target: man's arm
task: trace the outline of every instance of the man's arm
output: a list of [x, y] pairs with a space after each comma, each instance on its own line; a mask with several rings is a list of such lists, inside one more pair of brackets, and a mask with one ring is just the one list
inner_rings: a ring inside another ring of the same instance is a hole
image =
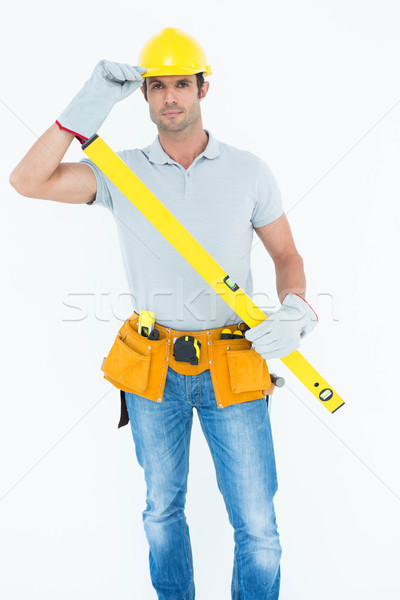
[[306, 281], [303, 264], [303, 259], [297, 251], [287, 217], [284, 213], [281, 217], [271, 223], [254, 229], [260, 238], [273, 261], [275, 266], [277, 291], [281, 304], [287, 294], [292, 293], [305, 297], [306, 287]]
[[9, 179], [12, 186], [22, 195], [28, 197], [45, 199], [74, 204], [86, 203], [95, 199], [97, 188], [95, 175], [89, 166], [82, 163], [60, 163], [71, 143], [74, 139], [74, 134], [64, 130], [60, 130], [57, 124], [53, 124], [35, 143], [12, 172]]
[[306, 281], [303, 266], [303, 261], [296, 249], [291, 231], [286, 216], [284, 215], [267, 225], [255, 229], [275, 264], [277, 290], [281, 304], [280, 309], [268, 316], [266, 320], [245, 332], [245, 337], [253, 343], [253, 347], [265, 359], [285, 357], [300, 347], [301, 339], [314, 329], [318, 321], [317, 315], [305, 300]]
[[97, 64], [90, 78], [67, 106], [58, 119], [36, 142], [10, 175], [10, 183], [20, 194], [29, 197], [46, 199], [69, 203], [88, 203], [95, 199], [97, 189], [96, 178], [90, 167], [82, 163], [60, 163], [75, 136], [81, 143], [95, 134], [106, 118], [115, 103], [128, 96], [140, 86], [143, 80], [142, 75], [147, 69], [139, 66], [135, 67], [102, 59]]

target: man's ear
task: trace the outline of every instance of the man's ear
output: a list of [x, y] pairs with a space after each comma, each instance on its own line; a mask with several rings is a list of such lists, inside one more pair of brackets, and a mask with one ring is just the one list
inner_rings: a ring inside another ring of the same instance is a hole
[[201, 100], [207, 95], [209, 88], [209, 81], [205, 81], [202, 86], [199, 98], [199, 100]]
[[143, 84], [141, 87], [140, 85], [140, 88], [144, 97], [145, 97], [146, 102], [148, 102], [148, 100], [147, 100]]

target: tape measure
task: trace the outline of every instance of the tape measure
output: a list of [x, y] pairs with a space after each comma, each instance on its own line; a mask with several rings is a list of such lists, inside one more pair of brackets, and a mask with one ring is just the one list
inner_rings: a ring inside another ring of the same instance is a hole
[[145, 337], [149, 337], [154, 330], [155, 317], [154, 312], [145, 310], [141, 310], [138, 321], [138, 333]]
[[173, 355], [176, 361], [184, 362], [188, 362], [194, 365], [199, 365], [200, 351], [201, 345], [200, 341], [193, 337], [194, 336], [185, 335], [176, 339], [174, 343], [173, 350]]
[[[96, 133], [82, 145], [82, 149], [104, 174], [136, 207], [190, 264], [216, 292], [249, 327], [255, 327], [267, 318], [264, 313], [252, 300], [231, 278], [201, 245], [120, 158]], [[298, 350], [280, 359], [317, 399], [332, 413], [343, 405], [344, 401], [301, 354]]]

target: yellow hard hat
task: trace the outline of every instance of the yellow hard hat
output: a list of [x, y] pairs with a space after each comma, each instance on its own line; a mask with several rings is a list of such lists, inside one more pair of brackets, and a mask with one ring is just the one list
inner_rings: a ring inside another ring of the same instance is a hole
[[190, 35], [176, 28], [166, 28], [161, 31], [150, 38], [145, 44], [140, 52], [139, 61], [139, 65], [146, 68], [147, 70], [143, 77], [163, 76], [172, 75], [189, 75], [199, 73], [206, 75], [211, 75], [211, 67], [207, 63], [205, 54], [199, 43]]

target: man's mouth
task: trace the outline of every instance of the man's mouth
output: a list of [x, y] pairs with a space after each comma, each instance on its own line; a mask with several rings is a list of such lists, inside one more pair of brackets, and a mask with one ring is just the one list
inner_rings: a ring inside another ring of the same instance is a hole
[[179, 115], [177, 114], [181, 114], [181, 111], [168, 111], [163, 113], [164, 116], [170, 116], [168, 117]]

